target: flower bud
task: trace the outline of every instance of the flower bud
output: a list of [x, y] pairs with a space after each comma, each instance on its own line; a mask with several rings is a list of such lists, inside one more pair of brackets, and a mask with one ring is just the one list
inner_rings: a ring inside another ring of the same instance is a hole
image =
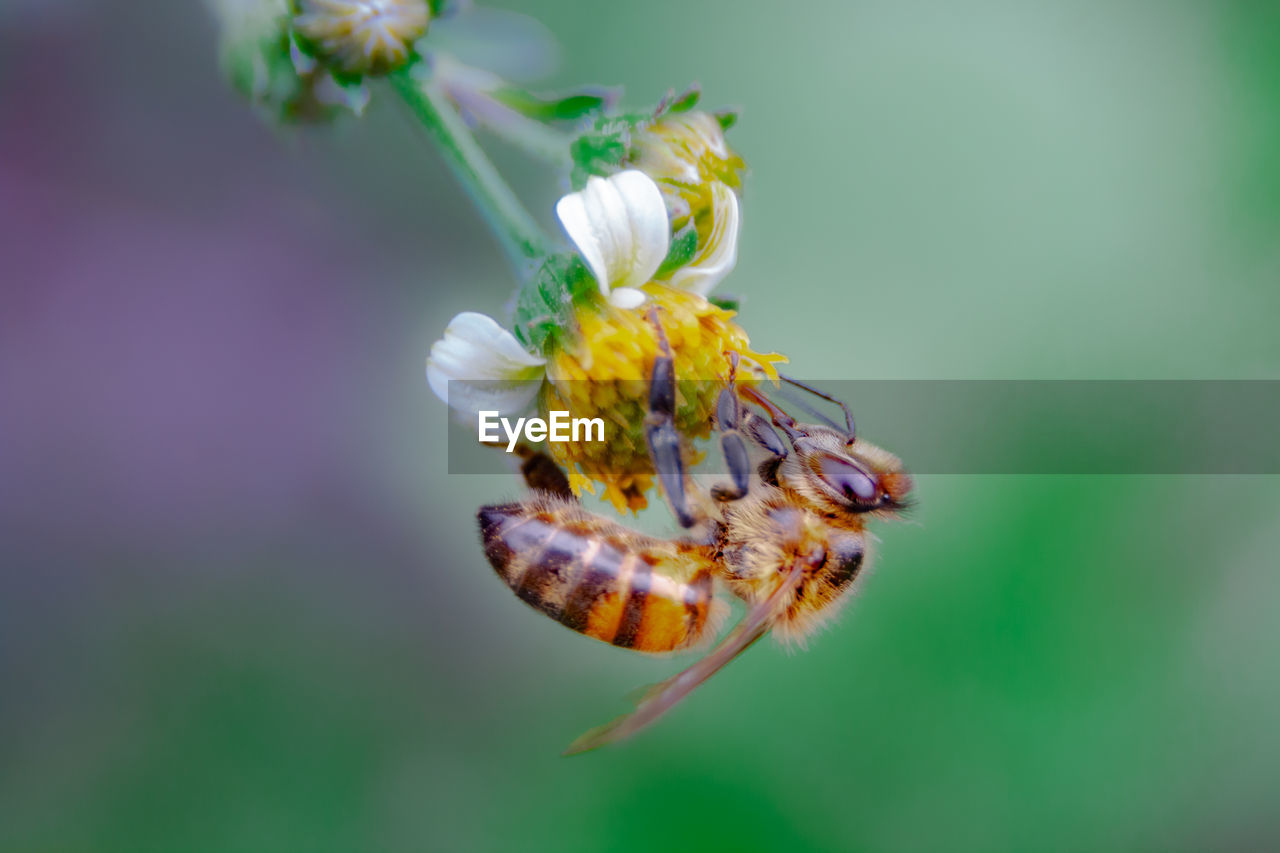
[[292, 24], [305, 51], [341, 75], [384, 74], [402, 66], [412, 55], [414, 42], [425, 34], [430, 20], [430, 10], [427, 0], [293, 0], [296, 12]]
[[221, 28], [220, 61], [224, 73], [233, 87], [252, 103], [268, 120], [283, 123], [319, 122], [331, 120], [344, 108], [358, 114], [367, 101], [367, 92], [357, 83], [341, 84], [313, 61], [300, 54], [290, 37], [289, 24], [291, 13], [287, 0], [209, 0], [209, 5]]
[[636, 129], [632, 139], [630, 165], [640, 169], [656, 180], [684, 183], [703, 183], [718, 179], [736, 190], [740, 189], [745, 163], [728, 145], [719, 119], [703, 110], [668, 114], [645, 126]]
[[741, 189], [745, 161], [729, 147], [719, 120], [714, 115], [701, 111], [668, 114], [647, 125], [637, 127], [632, 136], [627, 165], [640, 169], [659, 183], [671, 213], [673, 228], [678, 231], [691, 219], [705, 219], [712, 206], [712, 186], [719, 181], [736, 192]]

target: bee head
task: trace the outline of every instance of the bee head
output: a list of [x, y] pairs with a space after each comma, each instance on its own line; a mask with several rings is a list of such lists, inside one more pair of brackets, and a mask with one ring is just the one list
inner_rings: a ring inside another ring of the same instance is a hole
[[912, 483], [897, 457], [862, 439], [851, 439], [835, 430], [807, 425], [794, 443], [794, 463], [780, 471], [789, 486], [829, 511], [859, 514], [872, 512], [892, 514], [906, 508]]
[[781, 457], [770, 470], [773, 480], [803, 497], [817, 510], [832, 514], [874, 514], [891, 515], [908, 508], [912, 481], [896, 456], [856, 436], [852, 414], [845, 404], [802, 382], [784, 377], [787, 382], [840, 405], [846, 421], [843, 431], [830, 419], [824, 424], [798, 423], [768, 398], [751, 388], [743, 389], [744, 398], [767, 412], [774, 427], [783, 431], [793, 450], [786, 454], [781, 439], [770, 429], [751, 429], [758, 442]]

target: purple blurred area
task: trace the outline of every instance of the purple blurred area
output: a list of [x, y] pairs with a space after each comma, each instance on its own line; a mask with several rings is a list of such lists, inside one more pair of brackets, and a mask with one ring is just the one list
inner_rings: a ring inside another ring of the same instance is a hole
[[[303, 577], [311, 599], [291, 616], [397, 625], [414, 632], [423, 566], [420, 528], [433, 499], [417, 469], [435, 466], [428, 452], [404, 459], [404, 448], [429, 449], [432, 416], [443, 419], [420, 374], [427, 345], [467, 294], [446, 295], [439, 282], [492, 278], [496, 306], [509, 279], [487, 236], [434, 156], [396, 112], [374, 109], [375, 133], [282, 134], [262, 124], [225, 85], [217, 70], [214, 24], [181, 3], [89, 6], [77, 13], [28, 5], [0, 23], [0, 56], [4, 57], [0, 143], [0, 566], [0, 676], [19, 704], [6, 702], [5, 714], [31, 719], [78, 706], [58, 691], [84, 688], [86, 673], [148, 659], [151, 649], [112, 650], [103, 644], [157, 618], [194, 623], [160, 630], [161, 642], [234, 643], [235, 628], [259, 624], [237, 609], [255, 596], [296, 596]], [[79, 695], [81, 714], [101, 712], [103, 695]], [[93, 765], [92, 752], [68, 748], [66, 760]], [[248, 639], [230, 658], [251, 660], [259, 653]], [[143, 701], [122, 687], [124, 703]], [[389, 615], [401, 601], [404, 621]], [[405, 500], [401, 487], [426, 500]]]
[[[278, 530], [327, 495], [368, 491], [369, 466], [356, 463], [381, 441], [371, 410], [388, 394], [387, 359], [403, 359], [391, 334], [429, 327], [421, 295], [396, 287], [414, 278], [430, 290], [427, 259], [441, 242], [472, 244], [487, 238], [470, 220], [451, 235], [452, 223], [413, 221], [406, 215], [425, 182], [421, 174], [370, 176], [366, 170], [333, 170], [344, 155], [367, 156], [344, 139], [275, 135], [245, 110], [216, 74], [213, 28], [194, 30], [201, 18], [145, 5], [138, 9], [40, 19], [31, 7], [4, 40], [9, 69], [40, 69], [4, 84], [5, 132], [0, 133], [0, 230], [4, 235], [4, 307], [0, 317], [0, 517], [24, 536], [91, 544], [142, 541], [156, 547], [204, 534]], [[146, 38], [145, 50], [121, 57], [118, 39]], [[435, 168], [424, 147], [421, 163]]]
[[[256, 811], [253, 782], [284, 773], [272, 791], [294, 788], [313, 763], [305, 757], [339, 730], [369, 733], [364, 755], [379, 754], [376, 704], [416, 730], [428, 716], [445, 726], [452, 712], [432, 699], [441, 674], [466, 666], [470, 652], [452, 637], [467, 616], [452, 603], [451, 587], [424, 546], [445, 503], [469, 520], [474, 502], [436, 493], [431, 439], [445, 417], [421, 375], [429, 342], [463, 306], [498, 310], [512, 281], [501, 256], [434, 153], [396, 110], [376, 102], [365, 120], [318, 132], [275, 131], [249, 111], [218, 74], [215, 27], [203, 8], [189, 4], [117, 3], [73, 7], [29, 4], [0, 13], [0, 551], [0, 729], [20, 735], [1, 741], [0, 802], [25, 819], [0, 831], [0, 848], [38, 844], [94, 846], [81, 832], [107, 832], [142, 843], [148, 830], [176, 838], [152, 802], [175, 768], [197, 766], [257, 844], [272, 822]], [[369, 661], [404, 654], [400, 669], [369, 670]], [[475, 534], [454, 522], [458, 551], [471, 549]], [[324, 778], [354, 778], [343, 763]]]
[[222, 525], [275, 527], [299, 510], [315, 491], [337, 487], [357, 473], [344, 467], [354, 448], [370, 440], [359, 419], [372, 350], [369, 309], [349, 292], [370, 266], [333, 218], [298, 208], [274, 193], [256, 197], [253, 204], [222, 203], [192, 209], [106, 180], [86, 194], [57, 172], [58, 155], [42, 150], [3, 150], [7, 201], [0, 224], [15, 249], [6, 259], [6, 305], [0, 338], [0, 379], [6, 394], [3, 455], [0, 460], [0, 514], [44, 535], [119, 535], [161, 542], [195, 533], [216, 517]]

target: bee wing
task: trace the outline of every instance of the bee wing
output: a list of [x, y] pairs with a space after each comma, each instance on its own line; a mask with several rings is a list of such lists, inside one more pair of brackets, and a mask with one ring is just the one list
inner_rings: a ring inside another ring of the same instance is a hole
[[776, 617], [790, 602], [803, 574], [803, 563], [797, 562], [782, 583], [764, 601], [752, 608], [726, 637], [703, 657], [678, 674], [647, 689], [641, 694], [635, 710], [604, 725], [589, 730], [572, 742], [563, 754], [567, 756], [591, 750], [628, 737], [652, 724], [706, 680], [734, 659], [767, 633]]

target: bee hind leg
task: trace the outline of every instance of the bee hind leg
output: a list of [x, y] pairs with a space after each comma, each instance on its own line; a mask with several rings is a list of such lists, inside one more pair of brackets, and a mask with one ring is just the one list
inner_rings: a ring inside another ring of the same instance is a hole
[[516, 446], [516, 453], [521, 459], [520, 470], [527, 486], [532, 490], [548, 493], [576, 502], [577, 498], [570, 487], [568, 479], [564, 472], [556, 462], [544, 452], [536, 450], [528, 445], [521, 443]]

